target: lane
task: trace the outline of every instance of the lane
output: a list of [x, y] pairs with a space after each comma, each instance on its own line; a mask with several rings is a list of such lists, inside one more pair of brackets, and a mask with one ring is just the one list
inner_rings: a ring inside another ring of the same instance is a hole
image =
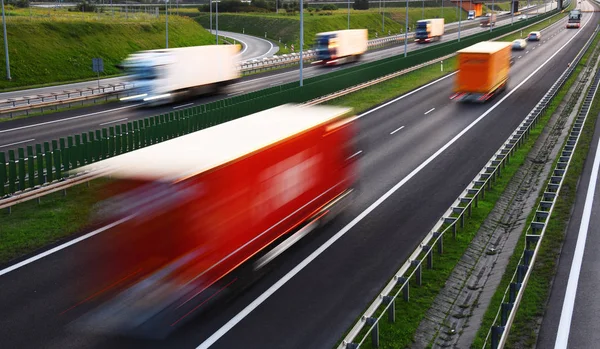
[[[279, 51], [279, 47], [268, 40], [261, 38], [249, 35], [226, 31], [221, 31], [220, 29], [219, 34], [220, 35], [234, 39], [243, 45], [242, 54], [242, 60], [251, 60], [271, 57]], [[215, 34], [214, 30], [211, 34]]]
[[[77, 110], [73, 110], [32, 118], [22, 119], [0, 123], [0, 144], [6, 144], [18, 142], [28, 139], [35, 138], [35, 142], [20, 143], [21, 147], [101, 128], [100, 124], [124, 118], [132, 121], [155, 115], [171, 112], [180, 104], [196, 105], [220, 99], [228, 96], [212, 96], [198, 98], [187, 102], [150, 109], [151, 108], [138, 109], [130, 105], [112, 104]], [[238, 83], [233, 85], [228, 92], [229, 95], [247, 93], [265, 88], [295, 81], [298, 79], [298, 72], [295, 68], [287, 71], [278, 71], [244, 78]], [[364, 55], [362, 63], [370, 62], [389, 56], [404, 54], [404, 45], [377, 51], [370, 51]], [[355, 64], [350, 64], [330, 69], [312, 66], [304, 69], [305, 78], [311, 77], [337, 70], [355, 66]], [[477, 27], [468, 29], [462, 31], [462, 37], [490, 29]], [[459, 33], [451, 33], [444, 36], [444, 42], [457, 39]], [[418, 45], [413, 43], [407, 46], [410, 52], [430, 45]], [[505, 24], [510, 23], [511, 19], [507, 18], [501, 22]]]
[[[273, 270], [245, 293], [228, 304], [202, 315], [165, 342], [155, 342], [74, 334], [65, 329], [68, 323], [89, 308], [89, 303], [58, 315], [91, 294], [94, 288], [81, 283], [88, 266], [102, 262], [103, 253], [94, 249], [99, 238], [105, 247], [114, 236], [108, 231], [3, 276], [0, 292], [0, 340], [20, 348], [38, 347], [55, 348], [121, 348], [134, 347], [157, 348], [167, 347], [194, 348], [207, 338], [296, 266], [355, 217], [487, 110], [491, 105], [468, 106], [449, 103], [452, 79], [448, 78], [366, 115], [359, 120], [360, 148], [365, 154], [360, 163], [361, 194], [353, 207], [341, 219], [314, 234], [275, 260]], [[406, 257], [443, 212], [529, 111], [559, 74], [559, 69], [545, 69], [531, 79], [415, 177], [275, 293], [214, 346], [218, 348], [248, 347], [253, 348], [312, 348], [331, 347], [377, 292], [383, 283]], [[514, 66], [510, 85], [511, 89], [537, 68], [542, 60], [555, 53], [557, 49], [574, 35], [572, 31], [562, 33]], [[558, 53], [552, 63], [553, 67], [565, 66], [585, 40], [582, 33], [568, 48]], [[388, 134], [401, 126], [406, 126], [394, 135]], [[434, 107], [430, 114], [423, 114]]]

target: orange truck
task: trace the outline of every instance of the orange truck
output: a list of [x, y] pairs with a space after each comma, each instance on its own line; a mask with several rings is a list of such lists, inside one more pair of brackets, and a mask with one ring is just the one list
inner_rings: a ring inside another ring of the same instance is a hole
[[464, 49], [457, 51], [458, 57], [458, 71], [455, 78], [454, 89], [454, 93], [450, 98], [459, 101], [468, 101], [485, 102], [505, 89], [509, 78], [509, 73], [512, 60], [511, 53], [511, 43], [505, 42], [490, 42], [480, 42]]
[[[249, 280], [283, 252], [321, 224], [331, 219], [353, 200], [356, 171], [355, 124], [351, 109], [338, 107], [283, 105], [92, 164], [83, 169], [110, 176], [113, 180], [104, 192], [113, 194], [100, 205], [110, 221], [125, 220], [112, 229], [107, 246], [101, 246], [103, 263], [90, 276], [100, 285], [120, 285], [93, 310], [77, 321], [76, 328], [98, 332], [162, 338], [222, 295]], [[99, 283], [101, 273], [105, 278]]]

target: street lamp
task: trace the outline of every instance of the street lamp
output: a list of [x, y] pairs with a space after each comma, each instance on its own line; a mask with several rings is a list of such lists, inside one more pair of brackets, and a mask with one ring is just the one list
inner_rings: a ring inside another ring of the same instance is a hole
[[210, 32], [212, 35], [212, 0], [209, 0], [210, 14]]
[[410, 0], [406, 0], [406, 9], [405, 28], [405, 36], [404, 53], [404, 57], [408, 56], [407, 55], [407, 49], [408, 31], [408, 23], [409, 19], [408, 15], [409, 7], [408, 9], [409, 1]]
[[165, 0], [165, 5], [166, 23], [166, 48], [168, 49], [169, 46], [168, 45], [169, 42], [168, 37], [168, 8], [167, 3], [168, 5], [168, 0]]
[[348, 29], [350, 29], [350, 0], [348, 0], [348, 15], [347, 18], [348, 16], [347, 20], [348, 24]]
[[218, 3], [221, 1], [217, 0], [215, 1], [216, 5], [216, 42], [217, 46], [219, 44], [218, 27]]
[[462, 0], [460, 0], [459, 17], [458, 35], [458, 42], [460, 42], [461, 25], [462, 17]]
[[11, 80], [10, 67], [9, 61], [8, 44], [7, 40], [6, 23], [4, 5], [4, 0], [1, 0], [2, 4], [2, 14], [3, 30], [4, 44], [6, 60], [6, 64], [7, 80]]
[[300, 78], [299, 84], [302, 88], [303, 84], [303, 0], [300, 0], [300, 65], [299, 80]]
[[493, 22], [493, 16], [495, 12], [494, 4], [494, 0], [492, 0], [492, 10], [490, 15], [489, 22], [488, 21], [490, 28], [490, 33], [492, 32]]

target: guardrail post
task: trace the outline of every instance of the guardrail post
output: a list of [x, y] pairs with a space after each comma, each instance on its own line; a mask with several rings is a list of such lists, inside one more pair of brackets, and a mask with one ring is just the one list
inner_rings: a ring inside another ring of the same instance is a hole
[[371, 334], [372, 342], [372, 346], [376, 348], [379, 348], [379, 326], [376, 318], [372, 317], [369, 317], [365, 319], [367, 325], [369, 326], [373, 326], [372, 329]]
[[498, 349], [499, 342], [504, 330], [504, 326], [492, 326], [491, 333], [491, 348], [494, 349]]
[[502, 303], [501, 306], [501, 325], [504, 326], [507, 324], [508, 318], [511, 311], [513, 307], [513, 304], [507, 303]]
[[7, 180], [7, 168], [5, 154], [4, 152], [0, 152], [0, 197], [4, 197], [6, 195], [5, 190], [5, 184]]
[[431, 246], [427, 245], [426, 245], [422, 247], [424, 253], [425, 251], [427, 258], [427, 269], [432, 269], [433, 267], [433, 255]]
[[42, 185], [46, 182], [44, 172], [43, 160], [43, 156], [41, 144], [36, 144], [36, 157], [37, 161], [38, 181], [38, 185]]
[[517, 282], [521, 284], [523, 281], [528, 268], [526, 265], [519, 265], [517, 271]]
[[389, 304], [388, 311], [388, 321], [392, 323], [396, 322], [395, 321], [395, 301], [394, 297], [390, 296], [383, 296], [383, 302], [386, 302], [384, 303]]
[[529, 266], [533, 257], [534, 253], [534, 250], [529, 250], [525, 249], [523, 253], [524, 253], [524, 262], [526, 266]]
[[413, 260], [410, 264], [416, 268], [415, 276], [417, 283], [418, 287], [422, 285], [422, 269], [421, 264], [419, 260]]
[[[27, 163], [28, 175], [28, 184], [30, 188], [36, 187], [35, 186], [35, 172], [34, 157], [33, 146], [29, 145], [28, 147], [27, 145], [27, 159], [28, 165]], [[0, 175], [0, 183], [2, 183], [2, 187], [3, 187], [3, 183]], [[2, 158], [0, 158], [0, 162], [4, 162]], [[0, 171], [1, 173], [1, 168]]]
[[509, 303], [513, 304], [515, 303], [517, 294], [520, 289], [520, 284], [518, 284], [514, 282], [512, 282], [509, 287]]
[[467, 206], [468, 214], [469, 217], [472, 217], [472, 210], [473, 200], [471, 200], [468, 204]]
[[398, 277], [397, 281], [397, 285], [400, 285], [401, 288], [403, 293], [403, 299], [408, 302], [410, 297], [410, 292], [409, 285], [410, 281], [407, 278], [403, 277]]
[[18, 186], [21, 191], [25, 189], [26, 165], [25, 167], [25, 156], [24, 149], [22, 148], [18, 148], [18, 170], [19, 184]]
[[464, 210], [460, 215], [460, 219], [461, 229], [464, 229], [464, 221], [465, 223]]
[[433, 235], [433, 237], [437, 239], [437, 243], [438, 251], [439, 254], [443, 254], [443, 237], [441, 233], [439, 232], [434, 232]]
[[14, 150], [9, 150], [9, 160], [8, 165], [9, 169], [8, 173], [9, 181], [9, 194], [12, 194], [16, 192], [16, 180], [17, 176], [16, 169], [16, 164]]

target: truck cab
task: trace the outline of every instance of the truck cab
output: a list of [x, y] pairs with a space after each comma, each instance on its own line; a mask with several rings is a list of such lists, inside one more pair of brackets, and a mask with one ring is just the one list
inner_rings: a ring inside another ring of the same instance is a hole
[[468, 10], [467, 20], [474, 20], [475, 18], [475, 11], [473, 10], [469, 11]]

